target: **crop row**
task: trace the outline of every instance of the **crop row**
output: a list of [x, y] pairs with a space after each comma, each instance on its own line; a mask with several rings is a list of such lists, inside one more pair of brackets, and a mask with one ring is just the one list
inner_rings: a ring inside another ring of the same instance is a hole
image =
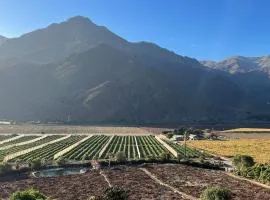
[[98, 159], [99, 157], [99, 153], [102, 149], [103, 146], [105, 146], [110, 137], [109, 136], [99, 135], [95, 135], [83, 142], [70, 151], [63, 155], [63, 157], [69, 160], [91, 160]]
[[[164, 140], [164, 142], [165, 142], [169, 145], [179, 154], [183, 156], [185, 155], [185, 149], [184, 145], [180, 145], [167, 140]], [[197, 157], [199, 157], [200, 153], [198, 150], [187, 147], [186, 148], [186, 157], [192, 158]]]
[[55, 154], [63, 150], [73, 144], [84, 138], [86, 136], [78, 136], [74, 135], [69, 137], [68, 138], [55, 143], [49, 144], [44, 147], [33, 151], [26, 154], [20, 156], [14, 159], [17, 159], [25, 161], [31, 161], [36, 159], [53, 160]]
[[9, 139], [13, 137], [16, 137], [18, 135], [0, 135], [0, 141], [3, 141]]
[[127, 158], [130, 159], [134, 159], [138, 158], [138, 154], [136, 145], [135, 138], [134, 136], [115, 136], [101, 157], [103, 159], [107, 159], [111, 156], [113, 156], [118, 152], [125, 152]]
[[141, 155], [142, 159], [143, 158], [160, 157], [164, 152], [168, 152], [167, 151], [163, 145], [154, 138], [154, 136], [138, 136], [136, 137], [137, 139], [138, 145]]
[[30, 143], [23, 145], [12, 147], [4, 150], [0, 150], [0, 162], [3, 161], [4, 157], [10, 154], [11, 154], [24, 150], [37, 146], [42, 145], [40, 144], [44, 144], [46, 143], [60, 138], [64, 136], [58, 135], [50, 135], [52, 136], [48, 136], [42, 139], [35, 142]]
[[5, 147], [6, 146], [20, 143], [32, 140], [37, 138], [41, 136], [36, 136], [30, 135], [28, 136], [24, 136], [14, 140], [7, 142], [6, 142], [2, 144], [1, 143], [1, 147]]

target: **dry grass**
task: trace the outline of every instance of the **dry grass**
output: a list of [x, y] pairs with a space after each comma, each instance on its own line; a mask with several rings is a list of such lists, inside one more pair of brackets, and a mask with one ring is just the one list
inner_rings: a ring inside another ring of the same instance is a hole
[[222, 131], [224, 133], [270, 133], [270, 129], [262, 128], [236, 128], [238, 129], [233, 129]]
[[238, 140], [220, 141], [189, 141], [189, 145], [194, 147], [197, 148], [204, 149], [208, 151], [213, 152], [222, 156], [225, 156], [230, 157], [235, 155], [236, 154], [250, 155], [251, 156], [257, 161], [255, 162], [264, 163], [270, 163], [270, 139], [236, 139]]

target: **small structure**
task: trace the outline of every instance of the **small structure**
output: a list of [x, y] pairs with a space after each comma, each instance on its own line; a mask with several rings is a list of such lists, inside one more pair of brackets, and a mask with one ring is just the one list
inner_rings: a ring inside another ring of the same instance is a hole
[[186, 136], [183, 135], [174, 135], [172, 138], [173, 141], [184, 141], [184, 137]]
[[11, 122], [7, 121], [0, 121], [0, 125], [11, 125]]
[[189, 140], [199, 140], [201, 138], [199, 136], [194, 134], [190, 134], [189, 136]]

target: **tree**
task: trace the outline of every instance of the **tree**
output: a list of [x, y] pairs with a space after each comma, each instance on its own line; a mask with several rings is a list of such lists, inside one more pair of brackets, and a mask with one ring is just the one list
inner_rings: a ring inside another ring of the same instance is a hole
[[33, 189], [28, 189], [30, 190], [20, 191], [22, 192], [17, 192], [13, 193], [11, 197], [10, 196], [10, 200], [46, 200], [47, 198], [47, 197], [38, 191]]
[[168, 133], [167, 135], [166, 133], [166, 137], [169, 139], [171, 139], [172, 138], [174, 134], [172, 133]]
[[65, 158], [61, 157], [59, 157], [55, 162], [56, 165], [58, 166], [62, 166], [66, 164], [67, 160]]
[[120, 151], [122, 152], [118, 152], [115, 156], [115, 158], [117, 162], [122, 162], [120, 163], [125, 162], [127, 161], [127, 159], [125, 153], [126, 152]]
[[206, 188], [203, 192], [200, 197], [201, 200], [230, 200], [231, 198], [231, 191], [229, 189], [218, 187], [210, 187]]

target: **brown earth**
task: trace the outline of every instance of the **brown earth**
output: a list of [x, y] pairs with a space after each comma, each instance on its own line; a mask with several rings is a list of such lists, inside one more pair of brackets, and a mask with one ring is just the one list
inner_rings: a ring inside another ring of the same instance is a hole
[[[181, 192], [198, 198], [203, 190], [208, 186], [220, 186], [232, 189], [233, 199], [238, 200], [270, 200], [270, 190], [246, 181], [240, 180], [230, 176], [221, 171], [217, 171], [195, 168], [183, 165], [177, 165], [167, 164], [163, 165], [148, 165], [144, 167], [160, 180]], [[42, 178], [16, 177], [15, 180], [4, 180], [0, 178], [0, 199], [2, 198], [6, 199], [9, 195], [16, 191], [32, 187], [36, 188], [46, 195], [55, 199], [64, 200], [86, 200], [89, 196], [96, 195], [100, 195], [108, 185], [103, 176], [99, 174], [99, 171], [92, 171], [85, 174], [50, 178]], [[131, 200], [135, 200], [141, 199], [145, 200], [149, 199], [183, 199], [180, 194], [175, 193], [170, 189], [164, 186], [162, 186], [149, 177], [146, 173], [139, 168], [135, 167], [123, 167], [112, 170], [105, 169], [104, 173], [108, 178], [110, 183], [114, 186], [120, 186], [129, 191], [130, 197]]]

